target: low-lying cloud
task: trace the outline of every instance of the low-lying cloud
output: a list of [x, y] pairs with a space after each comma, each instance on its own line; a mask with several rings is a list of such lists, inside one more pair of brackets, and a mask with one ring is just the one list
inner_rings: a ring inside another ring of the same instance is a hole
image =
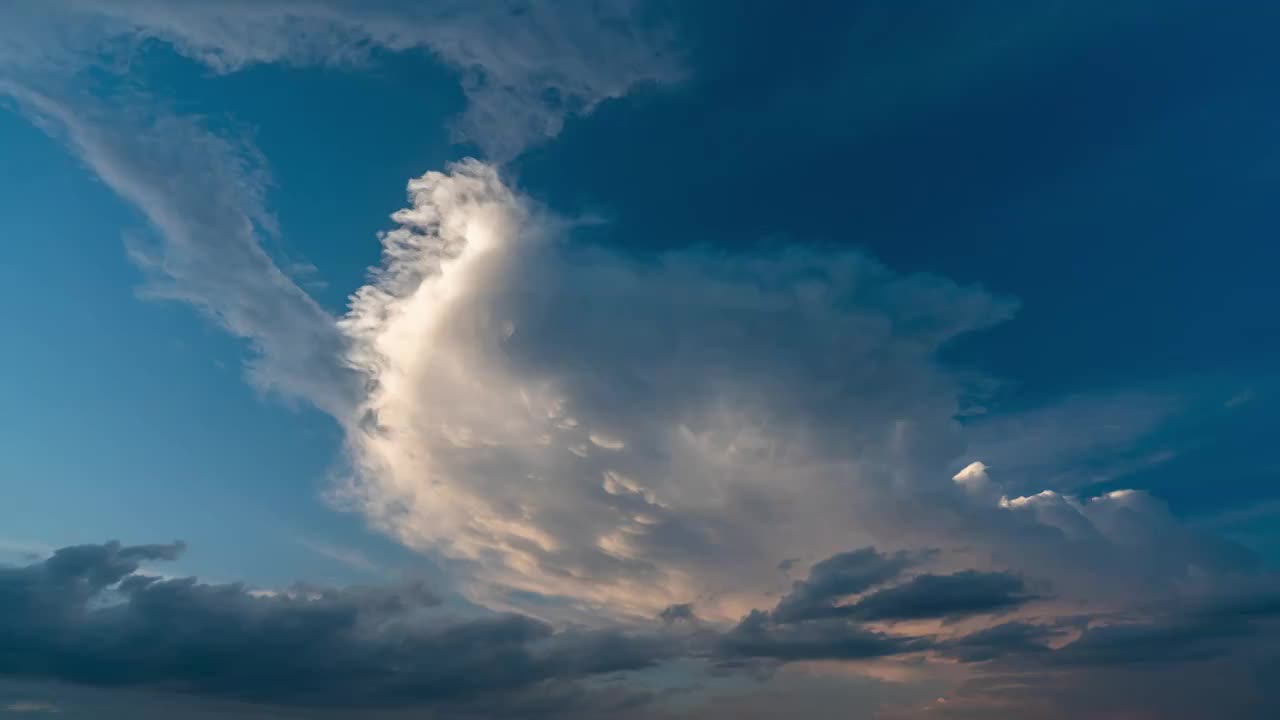
[[514, 692], [587, 676], [646, 668], [671, 653], [673, 646], [656, 636], [632, 636], [613, 631], [558, 630], [541, 621], [517, 614], [451, 615], [440, 609], [437, 597], [419, 584], [339, 588], [297, 586], [283, 591], [259, 592], [238, 584], [204, 584], [192, 578], [166, 579], [137, 572], [143, 563], [175, 559], [182, 545], [125, 546], [110, 543], [62, 548], [47, 559], [24, 567], [0, 568], [0, 674], [109, 687], [144, 687], [281, 705], [369, 706], [464, 703], [488, 694]]
[[[338, 588], [302, 585], [274, 591], [156, 576], [146, 566], [178, 558], [183, 544], [127, 546], [112, 543], [64, 547], [43, 560], [19, 567], [0, 567], [0, 675], [15, 679], [167, 693], [274, 708], [390, 710], [432, 709], [448, 717], [543, 716], [666, 718], [671, 707], [653, 680], [676, 670], [692, 682], [714, 682], [716, 677], [767, 678], [783, 666], [816, 662], [905, 665], [924, 677], [961, 663], [969, 679], [955, 690], [954, 701], [932, 705], [930, 712], [948, 717], [1009, 703], [1008, 688], [992, 681], [1006, 676], [1059, 693], [1063, 684], [1108, 674], [1140, 674], [1153, 665], [1180, 675], [1266, 651], [1280, 615], [1280, 583], [1271, 575], [1254, 574], [1249, 583], [1190, 597], [1173, 598], [1141, 619], [1088, 610], [1067, 616], [1051, 608], [1010, 621], [1000, 615], [1027, 610], [993, 600], [992, 587], [1010, 591], [1015, 584], [994, 582], [993, 574], [963, 570], [924, 607], [908, 602], [886, 616], [856, 611], [894, 593], [907, 598], [937, 585], [939, 576], [907, 570], [881, 573], [875, 580], [831, 583], [833, 568], [878, 565], [897, 558], [868, 547], [829, 558], [772, 609], [754, 609], [730, 626], [705, 622], [691, 604], [670, 607], [644, 627], [595, 629], [555, 626], [523, 614], [447, 610], [432, 591], [418, 583]], [[795, 596], [819, 586], [847, 599], [854, 612], [796, 616]], [[959, 612], [969, 624], [918, 625], [922, 618], [951, 620]]]

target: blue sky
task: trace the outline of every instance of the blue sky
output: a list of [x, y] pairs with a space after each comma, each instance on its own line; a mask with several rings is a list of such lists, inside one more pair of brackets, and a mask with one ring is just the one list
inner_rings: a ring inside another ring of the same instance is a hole
[[[30, 176], [6, 197], [6, 236], [14, 238], [12, 263], [5, 263], [7, 301], [31, 309], [20, 317], [14, 347], [24, 350], [7, 355], [7, 393], [15, 421], [6, 437], [6, 476], [12, 478], [13, 502], [5, 505], [7, 541], [20, 545], [58, 545], [122, 534], [121, 523], [167, 537], [198, 536], [216, 541], [190, 559], [200, 571], [273, 583], [291, 579], [300, 562], [308, 574], [346, 576], [350, 569], [318, 562], [296, 542], [364, 534], [351, 518], [329, 512], [317, 498], [341, 441], [331, 425], [308, 411], [266, 401], [241, 379], [242, 347], [181, 306], [138, 300], [138, 274], [123, 251], [121, 230], [146, 227], [135, 211], [117, 199], [55, 143], [10, 113], [5, 128], [9, 177]], [[70, 193], [83, 210], [66, 214], [58, 208]], [[69, 435], [77, 438], [74, 453], [61, 444]], [[85, 238], [70, 246], [54, 238]], [[47, 511], [54, 504], [62, 508], [57, 518]]]
[[[1276, 11], [1264, 3], [817, 3], [524, 3], [66, 1], [0, 9], [0, 297], [10, 310], [1, 384], [0, 638], [19, 650], [0, 658], [0, 713], [178, 717], [413, 716], [692, 717], [826, 717], [849, 705], [868, 717], [1270, 717], [1280, 700], [1267, 686], [1280, 590], [1280, 468], [1268, 442], [1277, 422], [1277, 180]], [[349, 666], [242, 664], [208, 644], [228, 617], [240, 652], [356, 657]], [[1201, 680], [1225, 672], [1242, 674], [1230, 707]], [[66, 601], [77, 621], [22, 614]], [[1000, 689], [1009, 676], [1037, 691], [1033, 700]], [[155, 646], [175, 617], [194, 630]], [[1178, 660], [1150, 670], [1145, 652]], [[1143, 700], [1140, 687], [1183, 689]]]

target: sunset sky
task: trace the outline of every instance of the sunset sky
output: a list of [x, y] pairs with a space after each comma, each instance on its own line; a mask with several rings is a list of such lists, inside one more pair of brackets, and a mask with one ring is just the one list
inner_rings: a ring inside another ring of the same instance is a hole
[[1257, 0], [676, 1], [668, 0], [8, 0], [0, 3], [0, 409], [0, 717], [82, 720], [533, 718], [652, 720], [807, 719], [1183, 720], [1280, 718], [1280, 242], [1280, 4]]

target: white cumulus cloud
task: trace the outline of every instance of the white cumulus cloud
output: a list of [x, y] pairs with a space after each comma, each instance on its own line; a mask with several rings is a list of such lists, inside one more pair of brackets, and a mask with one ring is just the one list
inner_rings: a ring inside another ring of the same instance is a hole
[[777, 582], [774, 569], [785, 558], [825, 556], [865, 535], [879, 504], [898, 491], [937, 483], [936, 474], [963, 446], [954, 420], [963, 383], [940, 368], [933, 355], [947, 340], [1006, 318], [1014, 305], [983, 291], [927, 275], [900, 275], [857, 253], [774, 248], [733, 255], [694, 248], [643, 261], [571, 241], [570, 226], [505, 185], [494, 167], [471, 160], [409, 183], [410, 206], [393, 216], [399, 226], [383, 235], [384, 259], [371, 284], [359, 290], [342, 325], [352, 344], [352, 364], [367, 378], [368, 396], [349, 427], [357, 472], [345, 495], [389, 531], [415, 547], [439, 549], [470, 564], [481, 600], [501, 602], [494, 588], [570, 596], [587, 607], [646, 616], [673, 602], [696, 600], [732, 616]]

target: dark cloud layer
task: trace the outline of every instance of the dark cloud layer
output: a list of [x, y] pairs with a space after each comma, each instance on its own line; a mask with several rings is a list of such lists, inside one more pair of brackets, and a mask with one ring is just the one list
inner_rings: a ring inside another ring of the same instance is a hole
[[834, 619], [790, 623], [772, 621], [767, 613], [755, 610], [733, 629], [722, 637], [719, 645], [722, 656], [731, 660], [747, 658], [764, 658], [783, 661], [816, 660], [859, 660], [883, 657], [927, 649], [929, 644], [921, 638], [897, 636], [868, 629], [857, 624]]
[[606, 631], [556, 630], [540, 620], [514, 614], [461, 618], [441, 617], [436, 596], [418, 585], [329, 589], [300, 586], [284, 593], [261, 594], [238, 584], [212, 585], [190, 579], [165, 579], [137, 573], [141, 562], [174, 559], [182, 546], [126, 546], [110, 543], [62, 548], [46, 560], [25, 567], [0, 569], [0, 674], [58, 680], [89, 685], [161, 688], [268, 703], [304, 705], [394, 705], [457, 701], [569, 679], [647, 667], [669, 651], [663, 641]]
[[972, 718], [1011, 716], [1050, 720], [1123, 717], [1145, 720], [1187, 720], [1211, 717], [1259, 719], [1275, 717], [1280, 704], [1272, 689], [1280, 678], [1280, 658], [1277, 654], [1277, 607], [1271, 580], [1236, 578], [1232, 584], [1209, 589], [1200, 597], [1169, 597], [1163, 609], [1149, 608], [1145, 614], [1127, 617], [1081, 616], [1043, 625], [1013, 621], [937, 644], [938, 653], [964, 663], [983, 663], [984, 670], [965, 682], [941, 703], [929, 707], [929, 717]]
[[938, 650], [943, 655], [964, 662], [986, 662], [1009, 654], [1036, 654], [1049, 651], [1047, 642], [1062, 632], [1050, 627], [1015, 621], [993, 626], [954, 640], [939, 643]]
[[889, 555], [880, 553], [870, 546], [861, 549], [835, 555], [814, 565], [805, 581], [795, 583], [790, 594], [785, 596], [774, 611], [775, 618], [785, 621], [797, 621], [841, 614], [843, 609], [833, 604], [841, 598], [859, 593], [894, 578], [920, 559], [904, 553]]
[[771, 612], [755, 610], [721, 638], [719, 647], [722, 658], [766, 658], [783, 661], [797, 660], [864, 659], [934, 650], [965, 662], [984, 661], [1005, 653], [1039, 648], [1050, 632], [1033, 625], [1010, 623], [955, 640], [892, 634], [868, 627], [864, 623], [938, 619], [949, 621], [969, 616], [1010, 611], [1036, 598], [1026, 592], [1023, 578], [1009, 573], [966, 570], [947, 575], [924, 573], [893, 584], [907, 569], [937, 556], [936, 552], [886, 554], [868, 547], [832, 556], [813, 565], [808, 579], [796, 583]]
[[1009, 610], [1036, 598], [1025, 591], [1024, 582], [1019, 576], [1000, 572], [981, 572], [969, 570], [947, 575], [922, 574], [901, 585], [878, 591], [863, 598], [849, 609], [857, 616], [866, 620], [904, 620], [938, 618], [951, 618]]
[[[245, 701], [267, 707], [395, 709], [436, 707], [451, 716], [661, 716], [661, 694], [641, 681], [618, 684], [591, 680], [661, 668], [667, 663], [710, 663], [722, 672], [807, 661], [946, 660], [960, 662], [976, 671], [949, 702], [935, 708], [942, 717], [969, 717], [994, 707], [1034, 708], [1013, 687], [1040, 687], [1051, 697], [1110, 673], [1150, 679], [1151, 667], [1179, 677], [1203, 667], [1263, 668], [1274, 666], [1278, 587], [1265, 575], [1179, 600], [1138, 620], [1101, 614], [1039, 618], [1021, 616], [992, 626], [986, 615], [1032, 609], [1024, 579], [1011, 573], [969, 570], [902, 576], [938, 556], [930, 552], [887, 554], [868, 547], [821, 560], [772, 610], [754, 610], [727, 631], [699, 619], [692, 604], [675, 605], [662, 612], [649, 630], [563, 628], [520, 614], [451, 615], [429, 589], [410, 583], [382, 587], [324, 588], [298, 585], [285, 592], [257, 592], [239, 584], [204, 584], [192, 578], [164, 579], [141, 569], [147, 563], [174, 560], [183, 544], [126, 546], [113, 542], [64, 548], [28, 566], [0, 568], [0, 677], [95, 687], [171, 692], [212, 700]], [[966, 618], [965, 631], [936, 634], [895, 630], [897, 621], [950, 620]], [[1133, 708], [1133, 701], [1107, 695], [1109, 705]], [[1068, 717], [1049, 710], [1033, 717]]]
[[1025, 591], [1023, 578], [1009, 573], [964, 571], [948, 575], [922, 574], [898, 585], [877, 590], [852, 603], [841, 603], [844, 598], [859, 594], [897, 578], [907, 569], [932, 557], [933, 553], [906, 553], [884, 554], [871, 547], [835, 555], [814, 565], [807, 579], [793, 584], [792, 591], [781, 600], [771, 614], [775, 622], [786, 623], [827, 618], [850, 617], [866, 621], [953, 618], [1012, 609], [1036, 598]]

